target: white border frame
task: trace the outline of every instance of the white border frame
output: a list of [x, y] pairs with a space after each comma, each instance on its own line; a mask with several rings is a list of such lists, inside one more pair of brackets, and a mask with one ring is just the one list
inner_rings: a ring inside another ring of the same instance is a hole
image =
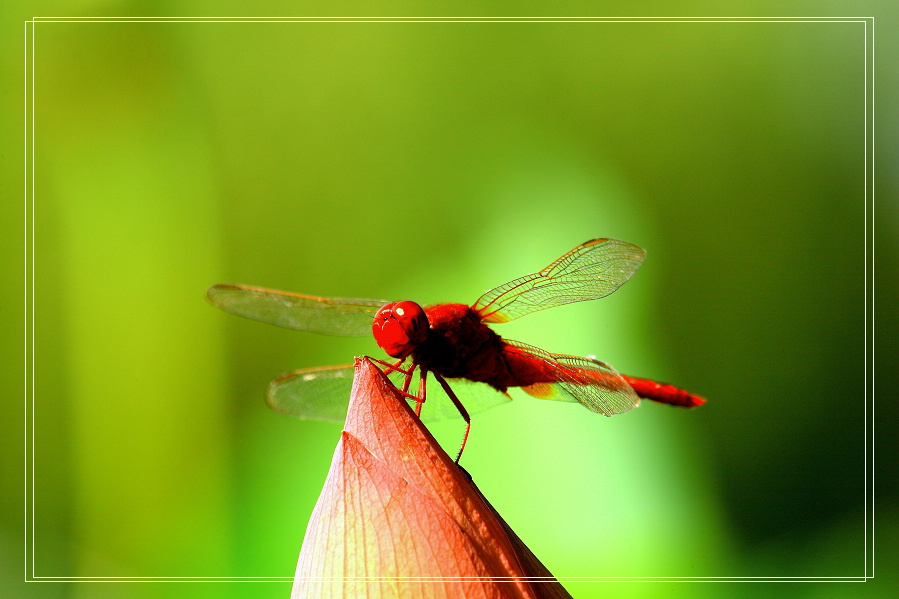
[[[85, 23], [90, 22], [128, 23], [137, 22], [167, 23], [184, 22], [328, 22], [351, 23], [368, 22], [401, 23], [431, 22], [492, 23], [502, 22], [605, 23], [613, 22], [632, 23], [658, 22], [673, 23], [782, 23], [801, 22], [863, 23], [865, 38], [865, 266], [865, 439], [865, 537], [864, 576], [854, 577], [558, 577], [559, 582], [863, 582], [874, 578], [874, 318], [874, 227], [873, 218], [874, 196], [874, 17], [816, 17], [726, 18], [704, 17], [674, 18], [627, 17], [613, 18], [541, 17], [399, 17], [319, 17], [297, 18], [257, 17], [177, 17], [143, 18], [115, 17], [35, 17], [25, 22], [25, 222], [26, 236], [25, 259], [25, 351], [26, 355], [25, 386], [25, 582], [293, 582], [293, 576], [275, 577], [168, 577], [162, 576], [128, 577], [95, 576], [89, 577], [35, 576], [34, 515], [34, 337], [35, 333], [34, 306], [35, 283], [34, 278], [34, 142], [34, 50], [35, 24], [40, 23], [63, 22]], [[312, 580], [347, 580], [433, 582], [443, 578], [397, 578], [363, 577]]]

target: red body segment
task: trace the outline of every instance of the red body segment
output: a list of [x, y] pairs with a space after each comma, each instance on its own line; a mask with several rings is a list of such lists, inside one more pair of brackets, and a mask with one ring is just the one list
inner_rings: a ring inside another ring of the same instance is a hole
[[423, 343], [413, 350], [412, 356], [415, 361], [431, 371], [448, 378], [465, 378], [479, 382], [485, 382], [503, 391], [510, 385], [506, 384], [509, 374], [503, 359], [503, 340], [483, 322], [479, 316], [469, 305], [454, 303], [430, 306], [424, 309], [430, 324], [429, 334]]
[[527, 387], [540, 383], [554, 384], [564, 381], [575, 384], [596, 385], [613, 390], [620, 386], [620, 378], [633, 388], [639, 397], [679, 407], [695, 407], [703, 404], [705, 400], [680, 388], [650, 380], [572, 367], [560, 369], [559, 365], [539, 358], [513, 345], [509, 345], [485, 323], [474, 309], [464, 304], [451, 303], [431, 306], [424, 308], [431, 328], [426, 340], [411, 351], [411, 355], [414, 361], [429, 370], [446, 378], [463, 378], [488, 384], [502, 392], [511, 387]]
[[631, 377], [626, 375], [622, 375], [624, 379], [637, 393], [640, 397], [675, 406], [691, 408], [700, 406], [706, 402], [705, 398], [690, 393], [684, 390], [669, 384], [661, 383], [651, 380]]

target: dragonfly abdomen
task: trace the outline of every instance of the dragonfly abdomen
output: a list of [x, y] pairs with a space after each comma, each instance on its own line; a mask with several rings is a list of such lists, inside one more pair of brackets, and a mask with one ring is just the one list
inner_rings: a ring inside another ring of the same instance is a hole
[[642, 398], [649, 399], [658, 402], [675, 406], [691, 408], [702, 405], [706, 400], [698, 395], [694, 395], [684, 390], [669, 384], [661, 383], [651, 380], [638, 378], [622, 375], [625, 380], [636, 392]]

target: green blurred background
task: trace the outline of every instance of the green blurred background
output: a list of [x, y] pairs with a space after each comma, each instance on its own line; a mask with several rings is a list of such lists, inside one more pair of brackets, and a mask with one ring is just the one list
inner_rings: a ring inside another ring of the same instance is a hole
[[[34, 157], [33, 222], [34, 346], [33, 458], [25, 456], [23, 390], [24, 38], [21, 20], [8, 25], [3, 58], [5, 233], [10, 265], [2, 277], [10, 342], [4, 345], [2, 565], [4, 580], [23, 578], [24, 467], [33, 468], [33, 575], [65, 577], [290, 577], [341, 426], [292, 420], [268, 411], [261, 398], [269, 378], [292, 368], [347, 362], [356, 354], [382, 355], [372, 340], [331, 338], [284, 330], [226, 315], [207, 304], [203, 293], [214, 282], [241, 282], [316, 294], [472, 302], [486, 289], [538, 269], [587, 238], [615, 236], [646, 248], [648, 259], [630, 283], [603, 301], [557, 308], [500, 327], [501, 334], [555, 351], [596, 355], [622, 372], [676, 383], [709, 398], [707, 406], [688, 413], [653, 404], [614, 419], [527, 397], [475, 417], [463, 464], [495, 507], [556, 576], [858, 577], [870, 573], [870, 522], [865, 520], [866, 365], [878, 369], [876, 581], [860, 584], [565, 583], [575, 597], [796, 597], [891, 596], [899, 514], [894, 441], [883, 423], [896, 420], [894, 315], [897, 209], [894, 19], [877, 21], [876, 106], [877, 207], [866, 202], [865, 25], [854, 23], [38, 23], [34, 35]], [[287, 597], [290, 582], [148, 583], [59, 583], [10, 585], [18, 597]], [[19, 15], [186, 14], [167, 3], [145, 12], [125, 3], [75, 3], [17, 10]], [[866, 305], [870, 308], [872, 252], [876, 257], [877, 357], [866, 361]], [[547, 14], [531, 5], [512, 12], [482, 5], [444, 14]], [[454, 451], [463, 428], [452, 421], [431, 428]], [[556, 14], [615, 14], [576, 4]], [[777, 14], [746, 2], [732, 14]], [[783, 14], [823, 14], [813, 3]], [[288, 10], [231, 10], [232, 14], [298, 13]], [[400, 14], [356, 7], [346, 15]], [[885, 1], [864, 14], [890, 17]], [[407, 7], [405, 15], [434, 14], [422, 5]], [[683, 14], [668, 4], [647, 14]], [[223, 14], [210, 3], [192, 14]], [[299, 14], [338, 14], [324, 7]]]

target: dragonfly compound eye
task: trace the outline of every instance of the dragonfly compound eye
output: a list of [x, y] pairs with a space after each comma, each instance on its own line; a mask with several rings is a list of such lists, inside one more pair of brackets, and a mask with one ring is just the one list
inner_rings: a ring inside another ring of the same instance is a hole
[[406, 301], [397, 302], [394, 306], [394, 314], [411, 341], [416, 344], [420, 344], [426, 339], [429, 328], [429, 323], [426, 315], [422, 307], [414, 301]]
[[396, 358], [405, 358], [421, 343], [426, 339], [430, 327], [424, 311], [419, 304], [411, 301], [402, 301], [388, 304], [379, 309], [375, 316], [373, 324], [373, 334], [379, 346], [389, 355]]

